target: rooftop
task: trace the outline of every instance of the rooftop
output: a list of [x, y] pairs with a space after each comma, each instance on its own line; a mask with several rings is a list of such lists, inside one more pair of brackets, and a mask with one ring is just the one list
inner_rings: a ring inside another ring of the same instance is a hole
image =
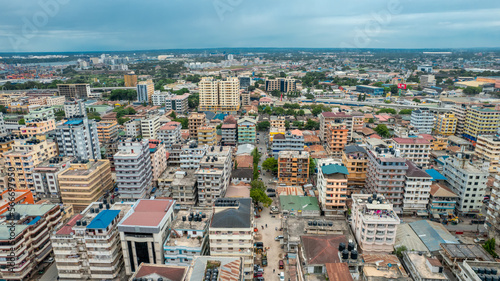
[[427, 139], [421, 138], [393, 138], [393, 141], [399, 144], [431, 144]]
[[339, 244], [343, 243], [347, 244], [348, 241], [344, 235], [326, 235], [322, 236], [316, 235], [312, 236], [304, 235], [301, 238], [302, 242], [302, 246], [305, 257], [306, 264], [309, 265], [332, 263], [338, 263], [341, 261], [338, 252]]
[[453, 192], [449, 188], [444, 185], [440, 184], [432, 184], [430, 193], [433, 197], [460, 197]]
[[110, 162], [107, 160], [97, 160], [93, 161], [90, 161], [87, 163], [91, 163], [87, 167], [89, 168], [80, 168], [76, 167], [72, 164], [69, 169], [60, 174], [60, 176], [68, 177], [77, 176], [88, 176], [92, 174], [99, 168], [104, 165], [108, 164]]
[[219, 281], [237, 281], [241, 280], [241, 271], [242, 263], [241, 258], [237, 257], [223, 257], [201, 256], [197, 256], [194, 261], [190, 274], [186, 279], [188, 281], [199, 281], [204, 279], [208, 263], [219, 263]]
[[420, 239], [418, 235], [412, 229], [409, 224], [405, 223], [406, 224], [401, 224], [397, 226], [396, 236], [395, 243], [395, 248], [401, 246], [406, 246], [408, 250], [413, 251], [428, 252], [428, 250], [424, 243]]
[[349, 270], [349, 267], [347, 263], [326, 263], [325, 265], [329, 281], [353, 281], [352, 275], [351, 274]]
[[433, 181], [442, 180], [446, 180], [448, 179], [436, 170], [434, 169], [428, 169], [424, 171], [433, 178]]
[[280, 198], [281, 210], [294, 211], [320, 211], [320, 209], [316, 197], [304, 196], [287, 195], [283, 195], [278, 198]]
[[353, 153], [357, 152], [364, 153], [366, 154], [367, 152], [363, 147], [355, 145], [349, 145], [344, 148], [344, 152], [347, 154]]
[[119, 226], [138, 226], [155, 227], [159, 225], [165, 217], [173, 204], [174, 204], [175, 200], [154, 200], [140, 199], [133, 208], [129, 212], [125, 218], [120, 222]]
[[184, 266], [180, 266], [152, 264], [141, 263], [138, 270], [133, 276], [135, 278], [146, 278], [143, 280], [158, 280], [158, 278], [162, 278], [169, 281], [183, 281], [186, 273], [187, 273], [188, 267]]
[[119, 215], [120, 211], [118, 210], [103, 210], [93, 219], [87, 227], [87, 229], [106, 229], [115, 218]]
[[408, 258], [414, 266], [415, 269], [423, 280], [447, 280], [448, 278], [442, 273], [436, 272], [432, 272], [427, 263], [428, 262], [434, 266], [442, 266], [437, 264], [435, 259], [431, 259], [424, 255], [420, 255], [416, 252], [407, 252], [406, 254]]
[[426, 246], [430, 252], [433, 252], [441, 250], [440, 243], [451, 243], [458, 244], [458, 240], [440, 223], [430, 221], [426, 220], [422, 220], [409, 223], [414, 232], [419, 236], [421, 240]]
[[308, 159], [309, 157], [309, 153], [305, 151], [279, 151], [278, 158], [297, 158]]
[[483, 248], [481, 245], [475, 244], [468, 244], [450, 243], [446, 243], [441, 244], [441, 247], [444, 251], [446, 255], [452, 259], [462, 260], [466, 259], [470, 260], [485, 261], [495, 261]]
[[367, 278], [374, 277], [379, 277], [389, 279], [408, 278], [408, 275], [401, 265], [398, 258], [394, 255], [381, 254], [379, 255], [369, 255], [363, 254], [362, 257], [365, 263], [363, 267], [363, 273]]
[[328, 164], [330, 165], [325, 165], [321, 166], [321, 171], [322, 169], [323, 174], [328, 175], [332, 174], [336, 174], [340, 173], [341, 174], [348, 175], [349, 173], [346, 167], [341, 165], [333, 164]]
[[426, 178], [430, 179], [433, 178], [421, 169], [417, 167], [413, 164], [414, 163], [406, 159], [406, 164], [408, 167], [408, 169], [406, 171], [406, 177], [419, 178]]
[[[235, 200], [240, 204], [236, 207], [215, 207], [215, 212], [210, 228], [252, 228], [252, 218], [251, 209], [252, 199], [248, 198], [240, 198]], [[221, 200], [222, 199], [217, 199], [216, 202]]]

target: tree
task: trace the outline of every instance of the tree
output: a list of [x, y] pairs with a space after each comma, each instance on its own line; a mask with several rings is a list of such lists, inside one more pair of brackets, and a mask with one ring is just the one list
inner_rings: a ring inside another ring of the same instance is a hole
[[287, 131], [290, 127], [290, 122], [287, 120], [285, 120], [285, 128]]
[[394, 253], [397, 257], [402, 258], [403, 256], [403, 252], [407, 251], [407, 247], [403, 245], [404, 246], [402, 246], [395, 248]]
[[172, 119], [176, 119], [177, 117], [175, 111], [171, 111], [173, 112], [169, 115]]
[[414, 98], [413, 101], [419, 103], [421, 102], [421, 100], [417, 98]]
[[270, 94], [273, 96], [278, 97], [282, 96], [281, 95], [281, 92], [278, 90], [273, 90], [273, 92], [272, 90]]
[[188, 98], [188, 106], [190, 109], [194, 109], [198, 107], [199, 103], [199, 93], [192, 93], [194, 94], [190, 94], [190, 96]]
[[25, 119], [20, 119], [18, 122], [19, 125], [25, 125]]
[[374, 123], [374, 119], [373, 118], [369, 118], [368, 123]]
[[395, 109], [391, 108], [383, 108], [376, 112], [376, 114], [386, 113], [395, 114], [397, 113]]
[[173, 121], [181, 123], [182, 129], [188, 129], [188, 123], [189, 125], [188, 118], [175, 118], [177, 119], [173, 119]]
[[234, 163], [234, 169], [236, 170], [238, 167], [238, 163], [236, 160]]
[[270, 122], [268, 121], [262, 121], [257, 124], [257, 130], [260, 131], [264, 131], [268, 130], [270, 126]]
[[312, 94], [309, 93], [304, 96], [308, 99], [313, 99], [316, 97]]
[[497, 258], [498, 256], [495, 251], [495, 238], [492, 238], [488, 240], [483, 244], [483, 247], [492, 257]]
[[253, 161], [254, 165], [258, 165], [258, 164], [260, 160], [261, 155], [258, 150], [259, 149], [255, 148], [254, 149], [251, 154], [253, 157]]
[[302, 110], [299, 110], [297, 114], [300, 116], [304, 116], [305, 115], [305, 111], [301, 109]]
[[286, 76], [285, 72], [280, 72], [279, 75], [280, 77], [285, 78]]
[[252, 180], [250, 184], [252, 189], [258, 189], [265, 190], [266, 188], [265, 184], [262, 181], [258, 180]]
[[380, 124], [374, 129], [377, 133], [379, 135], [386, 138], [391, 137], [392, 134], [391, 134], [389, 130], [385, 124]]
[[305, 128], [307, 130], [319, 130], [320, 123], [311, 119], [308, 119], [306, 123]]
[[411, 114], [413, 110], [411, 109], [403, 109], [399, 111], [400, 116], [401, 115], [404, 115]]
[[322, 109], [318, 107], [317, 107], [313, 109], [312, 108], [312, 112], [313, 116], [316, 116], [320, 114], [321, 112], [322, 114]]
[[7, 113], [7, 109], [4, 105], [0, 105], [0, 112], [5, 113]]
[[471, 95], [480, 94], [478, 93], [482, 92], [482, 88], [480, 87], [475, 87], [469, 86], [467, 87], [462, 91], [466, 94]]
[[373, 86], [378, 87], [382, 87], [383, 86], [383, 82], [377, 82], [372, 85]]
[[131, 119], [127, 117], [128, 118], [119, 117], [117, 120], [117, 121], [119, 125], [122, 125]]
[[309, 173], [310, 175], [314, 175], [316, 172], [316, 163], [312, 157], [310, 157], [309, 160]]
[[259, 202], [263, 204], [266, 207], [270, 206], [272, 204], [273, 200], [267, 196], [267, 195], [263, 189], [255, 188], [251, 188], [250, 192], [250, 196], [255, 203]]
[[278, 172], [278, 160], [273, 157], [269, 157], [271, 158], [267, 158], [262, 164], [262, 167], [267, 170], [270, 171], [275, 174], [276, 173]]

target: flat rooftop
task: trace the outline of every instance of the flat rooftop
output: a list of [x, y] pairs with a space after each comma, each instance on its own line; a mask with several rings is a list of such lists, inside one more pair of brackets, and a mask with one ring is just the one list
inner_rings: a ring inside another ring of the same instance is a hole
[[[177, 213], [176, 218], [172, 224], [171, 229], [180, 230], [178, 231], [189, 230], [204, 230], [206, 226], [207, 222], [210, 222], [212, 214], [212, 208], [194, 208], [189, 210], [181, 210]], [[194, 221], [196, 220], [189, 221], [189, 215], [197, 216], [195, 215], [201, 215], [201, 221]], [[205, 218], [202, 216], [205, 215]]]
[[406, 253], [408, 257], [408, 258], [412, 263], [420, 276], [422, 278], [425, 280], [447, 280], [448, 278], [442, 273], [438, 273], [432, 272], [427, 264], [427, 262], [429, 258], [424, 255], [420, 255], [417, 253]]
[[104, 165], [109, 162], [103, 161], [89, 161], [90, 164], [88, 169], [71, 168], [65, 171], [61, 174], [59, 175], [68, 177], [69, 176], [88, 176], [92, 174], [100, 167]]

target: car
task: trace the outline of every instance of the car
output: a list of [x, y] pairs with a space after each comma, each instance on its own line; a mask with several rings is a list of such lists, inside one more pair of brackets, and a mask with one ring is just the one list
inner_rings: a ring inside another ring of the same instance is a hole
[[255, 272], [254, 274], [254, 278], [261, 277], [263, 276], [263, 273], [261, 272]]
[[280, 279], [280, 281], [284, 281], [285, 279], [284, 272], [281, 272], [279, 277]]
[[278, 241], [284, 238], [282, 235], [278, 235], [280, 236], [275, 237], [275, 241]]
[[276, 193], [271, 193], [267, 195], [269, 196], [267, 197], [276, 197]]
[[54, 258], [53, 257], [49, 257], [46, 261], [49, 263], [50, 263], [54, 262]]
[[283, 260], [279, 260], [279, 269], [284, 269], [284, 261]]
[[269, 188], [268, 187], [267, 192], [275, 192], [275, 189]]

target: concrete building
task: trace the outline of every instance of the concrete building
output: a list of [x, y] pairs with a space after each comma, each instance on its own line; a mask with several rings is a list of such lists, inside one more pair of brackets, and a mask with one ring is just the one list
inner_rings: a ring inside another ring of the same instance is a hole
[[187, 210], [182, 210], [177, 213], [176, 217], [173, 221], [170, 232], [164, 245], [164, 256], [165, 264], [172, 265], [187, 266], [191, 265], [196, 256], [208, 255], [209, 250], [208, 239], [208, 235], [212, 214], [212, 209], [196, 208], [192, 208]]
[[58, 84], [58, 91], [60, 96], [65, 96], [66, 100], [68, 100], [72, 98], [77, 99], [86, 99], [90, 94], [91, 93], [89, 84]]
[[191, 112], [188, 117], [188, 121], [189, 137], [192, 138], [197, 138], [198, 134], [198, 128], [206, 125], [207, 120], [206, 119], [206, 115], [203, 113], [201, 113]]
[[79, 99], [72, 99], [64, 102], [64, 109], [65, 117], [67, 118], [71, 118], [81, 116], [87, 116], [87, 114], [85, 104], [83, 100]]
[[401, 263], [399, 259], [396, 255], [388, 254], [362, 254], [363, 266], [362, 272], [362, 276], [361, 280], [366, 281], [384, 281], [388, 280], [401, 281], [413, 281], [404, 268]]
[[79, 214], [72, 217], [66, 224], [55, 231], [50, 237], [53, 249], [55, 262], [60, 280], [103, 280], [101, 279], [113, 280], [119, 278], [124, 265], [119, 233], [117, 227], [118, 223], [131, 208], [134, 203], [108, 203], [104, 201], [102, 202], [94, 202]]
[[278, 134], [274, 136], [273, 141], [271, 147], [273, 158], [278, 159], [279, 151], [304, 151], [304, 137], [301, 130], [293, 130], [283, 134]]
[[240, 107], [239, 81], [237, 77], [229, 77], [219, 80], [209, 77], [203, 77], [198, 84], [199, 88], [199, 111], [207, 111], [227, 113], [234, 113], [238, 111]]
[[38, 266], [50, 255], [52, 248], [51, 242], [49, 238], [51, 232], [58, 227], [62, 222], [62, 216], [60, 206], [56, 204], [22, 204], [15, 207], [15, 213], [7, 212], [1, 215], [0, 232], [0, 258], [4, 264], [0, 268], [0, 278], [7, 280], [27, 280], [38, 271]]
[[173, 176], [173, 180], [171, 181], [169, 189], [170, 197], [176, 201], [176, 207], [181, 207], [179, 208], [185, 209], [190, 207], [194, 207], [198, 201], [198, 188], [197, 179], [194, 174], [194, 171], [176, 171]]
[[53, 203], [62, 203], [61, 199], [61, 195], [59, 183], [58, 178], [59, 174], [65, 172], [70, 166], [71, 162], [75, 158], [67, 157], [54, 157], [40, 163], [34, 167], [33, 173], [34, 185], [37, 196], [40, 199], [46, 199]]
[[182, 95], [178, 95], [159, 91], [155, 91], [155, 92], [152, 96], [152, 104], [155, 106], [164, 106], [166, 112], [172, 110], [179, 114], [186, 114], [189, 109], [188, 104], [189, 92]]
[[224, 197], [226, 193], [230, 180], [232, 165], [231, 154], [227, 156], [208, 154], [202, 158], [199, 168], [194, 174], [197, 180], [198, 196], [199, 206], [211, 206], [216, 199]]
[[53, 106], [64, 105], [64, 103], [66, 100], [67, 99], [63, 96], [50, 96], [45, 98], [45, 103], [46, 105], [51, 107]]
[[197, 146], [196, 141], [191, 141], [186, 145], [182, 145], [179, 157], [179, 162], [181, 170], [198, 170], [201, 160], [205, 155], [208, 149], [208, 146]]
[[97, 201], [107, 192], [112, 192], [113, 184], [111, 173], [110, 164], [108, 160], [92, 160], [74, 160], [68, 169], [58, 175], [58, 181], [61, 197], [63, 203], [73, 205], [74, 211], [82, 211], [93, 202]]
[[380, 87], [371, 86], [367, 85], [357, 85], [356, 87], [356, 91], [361, 93], [365, 93], [370, 95], [373, 96], [380, 96], [384, 95], [384, 88]]
[[348, 133], [349, 131], [345, 123], [330, 122], [330, 123], [326, 125], [327, 135], [326, 139], [327, 147], [329, 154], [336, 158], [340, 158], [344, 149], [345, 145], [347, 144], [348, 138]]
[[488, 232], [488, 236], [491, 238], [495, 238], [497, 245], [500, 244], [500, 173], [493, 176], [495, 177], [491, 191], [490, 200], [487, 206], [486, 223], [484, 224]]
[[153, 103], [152, 102], [152, 96], [154, 93], [154, 84], [152, 80], [148, 80], [146, 81], [141, 81], [137, 83], [137, 100], [140, 102], [145, 102], [149, 104]]
[[429, 165], [431, 148], [431, 144], [428, 140], [421, 138], [392, 138], [393, 142], [395, 151], [403, 158], [409, 160], [419, 167], [426, 167]]
[[442, 216], [447, 217], [455, 214], [455, 207], [458, 197], [455, 193], [454, 193], [447, 187], [443, 184], [439, 183], [435, 183], [430, 186], [431, 188], [428, 207], [429, 215], [435, 218], [438, 217], [438, 218]]
[[51, 119], [55, 119], [55, 116], [53, 108], [49, 107], [41, 107], [39, 108], [30, 110], [28, 114], [24, 116], [25, 122], [27, 122], [32, 121], [37, 119], [40, 120], [47, 119], [47, 120]]
[[141, 120], [139, 119], [132, 119], [124, 123], [124, 125], [126, 130], [126, 136], [128, 137], [132, 137], [132, 138], [140, 136], [142, 134], [141, 131]]
[[464, 131], [465, 122], [465, 118], [467, 114], [468, 108], [468, 106], [464, 104], [458, 104], [460, 105], [455, 105], [453, 106], [451, 111], [454, 115], [457, 120], [457, 124], [456, 133], [454, 133], [458, 136], [462, 136]]
[[137, 75], [134, 73], [130, 73], [128, 74], [124, 74], [124, 87], [136, 87], [137, 85]]
[[420, 78], [420, 85], [423, 87], [429, 87], [436, 86], [436, 82], [435, 75], [421, 75]]
[[[24, 123], [26, 124], [26, 125], [19, 128], [20, 134], [24, 136], [26, 136], [30, 138], [32, 137], [36, 137], [38, 135], [42, 135], [55, 129], [55, 120], [53, 119], [35, 119]], [[6, 133], [5, 131], [4, 134]]]
[[408, 160], [406, 160], [406, 164], [409, 168], [406, 170], [405, 181], [403, 205], [403, 213], [420, 215], [427, 216], [427, 206], [429, 202], [429, 198], [431, 189], [432, 180], [433, 178], [424, 171], [417, 167], [415, 164]]
[[101, 122], [97, 122], [97, 133], [100, 145], [101, 144], [102, 145], [110, 143], [115, 142], [118, 136], [118, 123], [115, 121], [99, 121]]
[[421, 253], [413, 251], [404, 251], [403, 254], [403, 261], [411, 277], [416, 281], [439, 281], [450, 280], [444, 273], [444, 267], [438, 259], [434, 257], [429, 257], [421, 254]]
[[167, 167], [167, 156], [166, 158], [167, 151], [165, 146], [162, 141], [150, 139], [149, 142], [149, 149], [151, 158], [152, 170], [152, 178], [153, 184], [156, 188], [158, 185], [158, 180], [161, 175]]
[[3, 113], [0, 112], [0, 135], [3, 135], [7, 133], [7, 132], [4, 119]]
[[435, 134], [440, 135], [454, 135], [457, 129], [457, 124], [458, 120], [453, 113], [443, 113], [445, 114], [441, 114], [437, 115], [435, 126], [434, 125]]
[[175, 200], [166, 200], [160, 199], [150, 200], [140, 199], [134, 204], [132, 208], [118, 224], [118, 229], [122, 246], [123, 258], [125, 262], [125, 271], [128, 276], [136, 271], [141, 263], [152, 264], [164, 264], [164, 245], [169, 232], [167, 231], [174, 219], [173, 207], [175, 204]]
[[116, 180], [119, 195], [120, 199], [130, 201], [145, 198], [147, 192], [151, 191], [152, 181], [152, 166], [148, 140], [140, 139], [127, 139], [120, 142], [118, 148], [119, 151], [114, 155], [115, 162]]
[[326, 144], [329, 132], [327, 129], [327, 125], [333, 122], [340, 124], [344, 123], [348, 131], [347, 137], [349, 142], [352, 138], [353, 126], [353, 116], [345, 113], [346, 112], [323, 112], [319, 115], [320, 125], [320, 132], [319, 136], [322, 142]]
[[202, 127], [198, 127], [198, 135], [197, 137], [199, 146], [205, 145], [212, 146], [217, 144], [217, 137], [216, 128], [212, 126], [204, 126]]
[[214, 212], [212, 222], [209, 228], [210, 250], [210, 255], [215, 258], [220, 257], [239, 257], [243, 258], [243, 275], [246, 280], [253, 280], [254, 247], [253, 212], [253, 205], [250, 198], [230, 199], [225, 198], [216, 200], [213, 208]]
[[487, 178], [489, 174], [479, 169], [469, 162], [468, 155], [464, 155], [463, 153], [459, 153], [458, 155], [447, 158], [444, 164], [442, 174], [447, 178], [447, 182], [452, 191], [459, 196], [456, 206], [458, 213], [462, 215], [470, 215], [479, 213], [483, 204], [484, 194], [485, 196]]
[[2, 187], [5, 188], [4, 191], [0, 192], [0, 215], [11, 211], [11, 203], [16, 205], [21, 204], [34, 204], [34, 200], [31, 190], [9, 190], [8, 185], [8, 176], [4, 173], [2, 176]]
[[467, 111], [465, 119], [464, 130], [462, 136], [474, 144], [476, 144], [479, 135], [493, 135], [497, 134], [498, 129], [500, 126], [500, 111], [488, 108], [470, 107]]
[[346, 209], [348, 177], [348, 171], [346, 167], [341, 165], [328, 163], [322, 159], [318, 159], [317, 185], [318, 193], [318, 197], [322, 211], [324, 212], [325, 216], [334, 215], [343, 215]]
[[256, 137], [256, 123], [257, 123], [256, 119], [251, 117], [246, 116], [242, 118], [241, 118], [237, 121], [238, 129], [238, 143], [242, 144], [247, 143], [255, 143]]
[[97, 125], [94, 120], [90, 120], [85, 117], [76, 117], [76, 116], [69, 119], [63, 124], [56, 127], [55, 132], [55, 136], [60, 154], [66, 156], [75, 157], [83, 159], [101, 159], [100, 147], [97, 130]]
[[279, 133], [280, 132], [285, 132], [286, 130], [286, 125], [285, 127], [286, 120], [284, 116], [275, 116], [273, 115], [269, 117], [270, 127], [270, 129], [277, 129]]
[[489, 163], [489, 173], [499, 173], [500, 171], [498, 168], [500, 168], [500, 137], [496, 136], [484, 135], [480, 135], [477, 139], [476, 147], [474, 151], [474, 155], [485, 162]]
[[406, 160], [398, 155], [393, 149], [383, 148], [380, 146], [375, 147], [370, 147], [368, 151], [368, 161], [369, 159], [366, 181], [366, 188], [370, 190], [371, 193], [375, 193], [383, 195], [385, 199], [393, 205], [394, 211], [398, 213], [402, 212], [403, 202], [403, 196], [405, 183], [405, 175], [408, 168], [405, 162]]
[[164, 143], [167, 150], [171, 149], [174, 144], [181, 142], [181, 131], [182, 127], [181, 123], [173, 121], [172, 121], [165, 124], [158, 129], [157, 134], [157, 138]]
[[36, 193], [33, 175], [33, 169], [39, 164], [51, 158], [56, 156], [57, 150], [56, 143], [34, 139], [29, 140], [25, 139], [15, 140], [16, 141], [12, 145], [12, 150], [4, 153], [3, 155], [5, 163], [5, 166], [8, 172], [14, 174], [9, 177], [14, 180], [9, 183], [15, 184], [17, 189], [27, 190], [31, 190], [36, 197]]
[[357, 193], [359, 189], [364, 187], [366, 182], [366, 178], [368, 162], [368, 158], [367, 151], [363, 147], [359, 146], [346, 146], [342, 152], [342, 164], [347, 168], [348, 174], [347, 176], [348, 180], [347, 186], [348, 190], [348, 194]]
[[237, 124], [223, 124], [221, 127], [221, 145], [226, 146], [236, 146], [238, 142], [238, 131]]
[[[224, 257], [202, 256], [196, 256], [192, 266], [189, 271], [186, 277], [185, 281], [194, 281], [201, 280], [206, 277], [207, 269], [208, 266], [212, 267], [212, 269], [217, 269], [218, 275], [220, 276], [219, 279], [230, 280], [244, 280], [243, 265], [243, 261], [241, 257]], [[214, 276], [213, 271], [212, 272], [212, 276]], [[248, 273], [251, 274], [252, 272]]]
[[417, 131], [418, 129], [419, 134], [431, 134], [434, 127], [434, 114], [430, 112], [431, 111], [427, 108], [419, 108], [421, 109], [414, 110], [412, 111], [411, 116], [410, 125], [414, 127]]
[[296, 81], [295, 79], [287, 78], [278, 78], [274, 79], [266, 79], [265, 83], [266, 89], [267, 92], [271, 92], [275, 90], [286, 93], [293, 92], [297, 91], [296, 85]]
[[149, 116], [146, 118], [141, 119], [141, 129], [142, 137], [146, 139], [156, 139], [157, 137], [157, 132], [160, 127], [160, 116], [152, 115], [153, 116]]
[[309, 153], [305, 151], [281, 151], [278, 155], [278, 182], [284, 184], [295, 186], [305, 184], [308, 182], [309, 176]]
[[359, 246], [364, 253], [391, 253], [394, 249], [397, 227], [400, 223], [400, 220], [393, 208], [392, 204], [387, 201], [384, 196], [375, 194], [352, 194], [352, 220], [351, 227]]

